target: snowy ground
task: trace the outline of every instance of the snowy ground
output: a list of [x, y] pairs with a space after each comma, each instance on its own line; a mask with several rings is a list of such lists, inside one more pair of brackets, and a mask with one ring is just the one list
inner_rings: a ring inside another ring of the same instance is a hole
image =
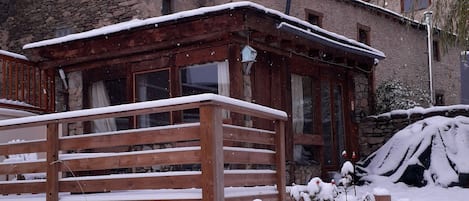
[[[388, 190], [390, 194], [393, 201], [465, 201], [469, 200], [469, 189], [457, 187], [444, 188], [439, 186], [428, 186], [420, 188], [415, 187], [411, 187], [403, 183], [399, 183], [395, 184], [391, 182], [385, 177], [381, 177], [373, 176], [375, 177], [369, 178], [375, 182], [371, 184], [357, 187], [357, 197], [361, 197], [367, 192], [373, 192], [373, 188], [384, 188]], [[353, 193], [353, 190], [349, 192]]]

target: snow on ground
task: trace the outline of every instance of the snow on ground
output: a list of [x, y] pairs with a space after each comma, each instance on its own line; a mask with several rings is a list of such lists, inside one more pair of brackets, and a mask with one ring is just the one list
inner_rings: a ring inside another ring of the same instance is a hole
[[[370, 176], [366, 179], [372, 180], [373, 183], [366, 185], [357, 187], [357, 197], [361, 197], [368, 192], [373, 193], [375, 188], [384, 189], [388, 191], [391, 196], [392, 201], [465, 201], [469, 200], [469, 189], [459, 188], [461, 187], [455, 187], [445, 188], [440, 186], [432, 185], [428, 185], [425, 187], [418, 188], [409, 186], [403, 183], [394, 183], [390, 181], [388, 177], [374, 176]], [[348, 192], [353, 194], [353, 190]]]

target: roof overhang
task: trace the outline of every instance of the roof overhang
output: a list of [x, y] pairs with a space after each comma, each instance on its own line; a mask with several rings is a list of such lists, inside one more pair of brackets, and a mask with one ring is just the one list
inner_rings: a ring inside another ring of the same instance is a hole
[[288, 32], [297, 35], [306, 39], [323, 45], [342, 50], [346, 52], [351, 53], [362, 56], [369, 57], [377, 59], [384, 59], [385, 57], [384, 53], [375, 49], [362, 47], [331, 39], [313, 32], [310, 30], [306, 30], [296, 26], [290, 24], [285, 22], [282, 22], [276, 27], [280, 30]]

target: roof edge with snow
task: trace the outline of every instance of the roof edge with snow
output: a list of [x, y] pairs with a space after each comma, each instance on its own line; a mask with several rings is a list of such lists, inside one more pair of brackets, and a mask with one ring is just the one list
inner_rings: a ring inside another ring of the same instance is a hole
[[303, 20], [285, 14], [279, 11], [262, 6], [262, 5], [246, 1], [236, 2], [209, 7], [204, 7], [192, 10], [189, 10], [167, 15], [145, 19], [136, 19], [91, 30], [66, 36], [27, 44], [23, 46], [23, 49], [29, 49], [53, 45], [84, 39], [125, 31], [151, 25], [157, 27], [159, 23], [173, 21], [185, 18], [199, 16], [224, 10], [231, 10], [246, 7], [257, 9], [267, 14], [274, 15], [281, 19], [286, 23], [292, 23], [302, 26], [296, 28], [301, 29], [299, 33], [308, 32], [312, 32], [331, 41], [331, 40], [341, 44], [340, 46], [356, 53], [356, 51], [360, 52], [362, 56], [366, 56], [381, 59], [385, 58], [384, 53], [367, 45], [348, 38], [344, 36], [333, 33], [311, 24]]
[[26, 56], [19, 54], [11, 52], [4, 50], [0, 50], [0, 55], [2, 55], [12, 57], [17, 59], [24, 60], [28, 61], [28, 58]]

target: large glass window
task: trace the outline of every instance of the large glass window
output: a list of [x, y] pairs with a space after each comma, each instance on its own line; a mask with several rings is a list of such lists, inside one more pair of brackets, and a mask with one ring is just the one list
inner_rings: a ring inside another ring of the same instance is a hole
[[[229, 79], [228, 62], [216, 62], [207, 64], [185, 67], [180, 69], [181, 90], [182, 96], [193, 95], [205, 93], [211, 93], [229, 96]], [[194, 109], [195, 110], [187, 110], [183, 112], [183, 122], [194, 122], [199, 120], [199, 114], [198, 110]], [[227, 113], [224, 111], [224, 118], [227, 118]]]
[[[98, 81], [91, 83], [88, 93], [90, 108], [94, 108], [103, 107], [128, 103], [127, 95], [126, 78], [122, 78], [120, 79], [104, 80]], [[92, 121], [91, 128], [91, 132], [106, 132], [127, 129], [129, 128], [129, 117], [119, 117], [117, 118], [113, 118], [101, 119]]]
[[[138, 102], [149, 101], [154, 100], [165, 99], [170, 97], [169, 76], [169, 70], [161, 70], [152, 72], [137, 74], [135, 76], [135, 101]], [[149, 114], [147, 115], [141, 115], [137, 117], [137, 123], [140, 128], [144, 127], [148, 127], [166, 125], [170, 124], [170, 115], [168, 111], [164, 113]]]
[[[294, 134], [299, 135], [311, 135], [314, 133], [315, 125], [315, 99], [314, 93], [315, 87], [314, 79], [310, 77], [292, 74], [291, 78], [292, 104], [292, 122], [293, 130]], [[308, 142], [296, 143], [295, 145], [294, 150], [294, 159], [296, 163], [303, 164], [309, 164], [313, 162], [315, 154], [313, 152], [313, 145], [308, 145]]]

